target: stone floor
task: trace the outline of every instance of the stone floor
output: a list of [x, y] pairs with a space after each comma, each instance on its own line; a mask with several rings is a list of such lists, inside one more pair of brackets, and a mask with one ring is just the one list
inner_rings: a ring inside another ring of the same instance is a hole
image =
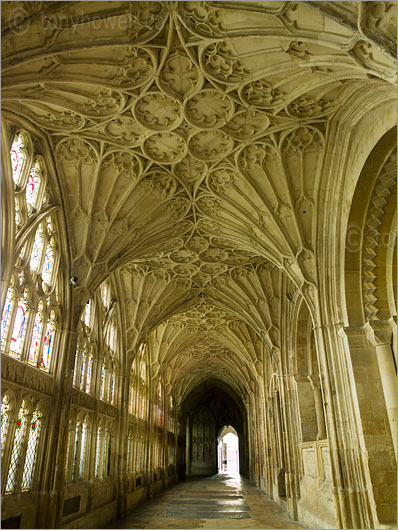
[[129, 512], [126, 519], [121, 519], [111, 524], [108, 528], [130, 529], [157, 529], [161, 528], [190, 529], [296, 529], [305, 527], [291, 520], [285, 512], [275, 502], [268, 500], [265, 494], [238, 474], [220, 473], [210, 477], [187, 480], [169, 488], [150, 500], [142, 503], [136, 508]]

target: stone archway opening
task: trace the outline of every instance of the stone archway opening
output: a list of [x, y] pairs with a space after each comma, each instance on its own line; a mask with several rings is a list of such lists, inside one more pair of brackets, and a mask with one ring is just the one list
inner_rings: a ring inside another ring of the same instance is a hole
[[239, 474], [239, 439], [237, 431], [231, 426], [228, 425], [223, 427], [218, 437], [218, 473]]
[[[230, 446], [239, 444], [238, 455], [236, 459], [236, 472], [247, 476], [249, 467], [249, 452], [247, 418], [246, 412], [242, 401], [229, 386], [219, 380], [213, 379], [207, 379], [194, 388], [185, 399], [181, 408], [181, 418], [180, 423], [182, 427], [178, 453], [178, 467], [181, 478], [195, 476], [216, 475], [219, 471], [219, 443], [222, 438], [229, 433], [234, 433], [236, 444], [229, 442]], [[232, 455], [229, 456], [232, 464]]]

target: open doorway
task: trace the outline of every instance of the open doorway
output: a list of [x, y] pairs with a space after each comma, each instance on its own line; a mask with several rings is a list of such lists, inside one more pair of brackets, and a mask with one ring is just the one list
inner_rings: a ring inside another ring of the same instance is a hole
[[218, 440], [218, 473], [239, 473], [239, 439], [236, 430], [231, 426], [225, 426], [221, 431]]

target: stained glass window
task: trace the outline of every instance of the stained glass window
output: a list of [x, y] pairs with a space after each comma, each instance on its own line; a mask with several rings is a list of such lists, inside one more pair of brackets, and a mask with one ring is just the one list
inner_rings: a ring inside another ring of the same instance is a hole
[[85, 455], [86, 437], [86, 423], [84, 422], [82, 426], [81, 439], [80, 455], [79, 470], [79, 480], [83, 480], [84, 468]]
[[9, 401], [8, 395], [4, 394], [1, 405], [1, 456], [3, 457], [7, 436], [9, 424], [9, 418], [10, 420], [9, 414], [11, 407]]
[[39, 355], [40, 349], [41, 339], [43, 327], [43, 301], [39, 301], [38, 311], [36, 314], [33, 329], [31, 344], [28, 357], [28, 363], [36, 366]]
[[54, 268], [55, 258], [55, 242], [54, 237], [51, 237], [49, 244], [46, 247], [44, 258], [42, 274], [43, 281], [49, 286], [51, 285], [51, 281]]
[[130, 383], [130, 387], [129, 402], [129, 413], [133, 414], [134, 412], [135, 393], [135, 389], [133, 383]]
[[75, 433], [74, 446], [73, 462], [72, 473], [72, 480], [74, 480], [76, 470], [78, 453], [79, 433], [79, 421], [76, 425]]
[[55, 315], [54, 311], [51, 311], [49, 320], [48, 320], [45, 332], [43, 344], [42, 354], [40, 364], [40, 368], [46, 371], [49, 371], [52, 358], [52, 354], [54, 345], [54, 337], [56, 328], [55, 323]]
[[21, 491], [26, 491], [30, 489], [32, 484], [33, 475], [35, 467], [37, 456], [38, 444], [40, 435], [41, 419], [41, 415], [39, 407], [36, 407], [31, 420], [30, 429], [27, 448], [24, 467], [21, 487]]
[[17, 185], [20, 183], [22, 171], [26, 160], [25, 144], [23, 134], [19, 134], [15, 136], [10, 152], [13, 178], [15, 184]]
[[41, 182], [41, 170], [40, 165], [38, 161], [36, 161], [29, 174], [26, 189], [26, 202], [28, 206], [29, 211], [36, 208], [37, 204], [38, 198]]
[[44, 245], [43, 230], [43, 226], [41, 223], [36, 231], [36, 232], [32, 250], [30, 261], [30, 267], [31, 271], [35, 271], [37, 273], [41, 272], [40, 271], [42, 256]]
[[1, 347], [2, 351], [4, 351], [7, 339], [8, 331], [12, 314], [13, 309], [15, 300], [15, 293], [14, 288], [10, 287], [7, 292], [5, 303], [1, 320]]
[[110, 390], [109, 399], [110, 403], [113, 403], [114, 397], [114, 393], [115, 375], [113, 371], [112, 370], [110, 381]]
[[74, 379], [73, 377], [74, 383], [74, 385], [77, 386], [78, 384], [78, 368], [80, 357], [80, 355], [79, 350], [76, 350], [75, 355], [74, 374]]
[[88, 359], [87, 368], [86, 387], [86, 391], [88, 394], [91, 390], [92, 372], [93, 359], [92, 355], [89, 355]]
[[10, 346], [10, 354], [16, 357], [20, 357], [22, 351], [27, 324], [28, 310], [26, 302], [22, 299], [20, 299], [17, 308], [15, 316], [13, 329], [11, 337]]
[[86, 353], [83, 353], [83, 357], [81, 367], [80, 379], [80, 383], [79, 386], [80, 390], [85, 390], [85, 382], [86, 384], [85, 377], [86, 358]]
[[26, 436], [28, 420], [28, 409], [25, 401], [23, 401], [19, 412], [16, 427], [13, 446], [5, 490], [5, 494], [9, 494], [14, 492], [16, 487], [18, 469], [19, 469], [21, 461], [23, 445]]
[[101, 371], [100, 391], [100, 399], [102, 400], [104, 399], [105, 381], [105, 366], [106, 365], [102, 364]]
[[95, 470], [95, 476], [98, 477], [100, 476], [100, 460], [101, 446], [100, 448], [101, 442], [101, 429], [99, 426], [97, 430], [96, 450]]

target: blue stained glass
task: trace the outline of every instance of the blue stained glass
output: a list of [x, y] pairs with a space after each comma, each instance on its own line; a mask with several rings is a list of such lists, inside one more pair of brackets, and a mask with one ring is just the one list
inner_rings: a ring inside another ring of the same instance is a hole
[[40, 310], [36, 315], [35, 319], [34, 324], [30, 349], [28, 358], [28, 362], [31, 364], [36, 365], [39, 354], [41, 338], [42, 331], [43, 325], [43, 318]]
[[46, 328], [43, 344], [42, 356], [41, 358], [40, 367], [47, 372], [50, 368], [51, 361], [54, 342], [55, 329], [55, 325], [53, 321], [52, 322], [53, 315], [48, 322]]
[[101, 376], [100, 393], [100, 399], [102, 400], [104, 399], [104, 395], [105, 377], [105, 367], [106, 366], [102, 365], [101, 372]]
[[87, 371], [86, 388], [86, 392], [88, 392], [89, 393], [91, 389], [92, 371], [92, 366], [93, 360], [91, 355], [90, 355], [88, 360]]

